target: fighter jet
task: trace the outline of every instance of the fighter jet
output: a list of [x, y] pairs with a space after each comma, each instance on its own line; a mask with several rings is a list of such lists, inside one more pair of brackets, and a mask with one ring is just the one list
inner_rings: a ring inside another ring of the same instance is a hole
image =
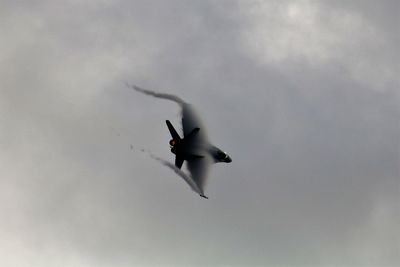
[[196, 136], [199, 134], [200, 128], [197, 127], [192, 129], [189, 133], [184, 134], [184, 138], [181, 138], [169, 120], [166, 120], [166, 123], [169, 130], [172, 138], [169, 142], [172, 153], [176, 155], [175, 160], [175, 166], [181, 170], [182, 165], [185, 159], [189, 165], [197, 160], [202, 160], [205, 156], [203, 155], [204, 153], [209, 154], [215, 163], [220, 162], [224, 162], [228, 163], [232, 161], [228, 154], [222, 151], [218, 148], [214, 146], [205, 144], [200, 140], [203, 138]]
[[[228, 163], [233, 161], [228, 154], [210, 143], [202, 122], [192, 106], [181, 99], [177, 96], [169, 94], [159, 93], [132, 85], [130, 87], [139, 92], [158, 98], [166, 99], [175, 102], [180, 105], [181, 109], [183, 137], [182, 139], [169, 120], [165, 120], [172, 138], [169, 142], [171, 151], [175, 156], [175, 166], [174, 171], [186, 181], [193, 190], [203, 197], [207, 198], [204, 194], [204, 189], [208, 173], [209, 166], [213, 163], [223, 162]], [[185, 160], [190, 173], [190, 177], [180, 170]], [[163, 164], [171, 168], [167, 161], [156, 158]]]

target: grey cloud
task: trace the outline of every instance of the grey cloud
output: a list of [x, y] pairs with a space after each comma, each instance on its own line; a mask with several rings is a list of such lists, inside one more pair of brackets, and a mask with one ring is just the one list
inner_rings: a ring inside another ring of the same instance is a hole
[[[255, 57], [243, 39], [252, 19], [243, 7], [249, 1], [167, 1], [104, 1], [93, 3], [43, 1], [39, 4], [5, 1], [0, 4], [1, 19], [0, 70], [0, 210], [3, 218], [0, 224], [0, 266], [23, 266], [242, 265], [310, 264], [317, 265], [398, 265], [399, 215], [399, 103], [398, 78], [388, 75], [378, 83], [373, 82], [383, 69], [395, 72], [398, 67], [396, 1], [323, 3], [313, 1], [321, 14], [346, 14], [357, 17], [373, 28], [380, 40], [362, 38], [362, 32], [351, 32], [353, 47], [343, 52], [354, 55], [321, 61], [317, 66], [306, 59], [290, 56], [283, 62], [266, 62]], [[146, 155], [129, 150], [129, 144], [148, 148], [161, 158], [171, 158], [164, 120], [178, 110], [168, 103], [138, 96], [125, 87], [123, 81], [134, 81], [148, 88], [165, 88], [201, 109], [210, 138], [228, 150], [235, 162], [227, 168], [213, 166], [208, 189], [213, 198], [202, 202], [171, 172], [149, 160]], [[354, 62], [364, 57], [369, 71], [351, 72]], [[269, 25], [273, 31], [282, 26], [283, 18], [277, 16]], [[294, 1], [278, 1], [284, 9]]]

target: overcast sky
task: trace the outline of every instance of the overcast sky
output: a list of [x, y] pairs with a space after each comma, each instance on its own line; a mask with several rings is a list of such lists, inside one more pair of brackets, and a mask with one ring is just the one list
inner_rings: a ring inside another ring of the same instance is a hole
[[[149, 1], [104, 0], [100, 1], [16, 1], [0, 0], [0, 266], [175, 266], [330, 265], [350, 266], [355, 265], [390, 266], [400, 265], [400, 104], [399, 1], [283, 1], [279, 0]], [[206, 190], [207, 200], [199, 197], [172, 171], [139, 151], [147, 148], [156, 155], [173, 162], [165, 118], [179, 126], [179, 107], [174, 103], [149, 97], [126, 88], [126, 82], [157, 91], [175, 94], [196, 107], [205, 123], [211, 141], [230, 155], [234, 162], [212, 166]]]

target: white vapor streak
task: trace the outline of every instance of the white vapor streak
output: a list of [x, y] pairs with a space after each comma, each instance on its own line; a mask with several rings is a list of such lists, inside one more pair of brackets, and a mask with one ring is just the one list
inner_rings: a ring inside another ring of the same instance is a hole
[[197, 193], [202, 196], [204, 196], [204, 195], [203, 191], [199, 188], [192, 178], [180, 169], [178, 168], [172, 163], [157, 156], [156, 156], [149, 151], [147, 150], [141, 149], [142, 152], [147, 152], [151, 158], [159, 162], [163, 165], [171, 169], [178, 175], [185, 180], [185, 182], [189, 185], [191, 189]]
[[177, 103], [181, 105], [181, 106], [186, 104], [182, 99], [177, 96], [169, 94], [161, 93], [159, 93], [141, 88], [135, 85], [131, 85], [127, 84], [127, 86], [139, 92], [159, 98], [170, 100]]

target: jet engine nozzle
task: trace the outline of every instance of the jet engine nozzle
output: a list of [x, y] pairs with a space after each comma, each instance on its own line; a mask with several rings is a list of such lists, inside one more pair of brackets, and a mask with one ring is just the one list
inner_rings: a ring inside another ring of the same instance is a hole
[[176, 145], [176, 140], [172, 139], [169, 141], [170, 146], [172, 146], [172, 147]]

